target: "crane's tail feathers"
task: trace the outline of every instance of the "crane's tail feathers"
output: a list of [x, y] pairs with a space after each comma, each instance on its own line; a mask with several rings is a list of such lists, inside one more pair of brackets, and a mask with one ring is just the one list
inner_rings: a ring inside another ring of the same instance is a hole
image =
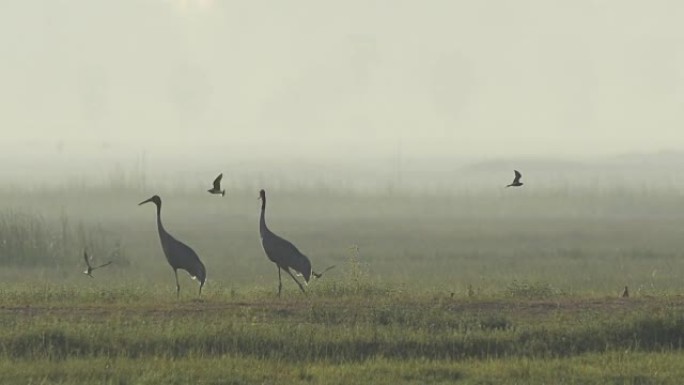
[[304, 282], [305, 286], [308, 286], [308, 282], [305, 278], [303, 274], [297, 271], [295, 271], [294, 275], [300, 277], [304, 278]]
[[332, 265], [327, 268], [320, 273], [316, 273], [316, 272], [312, 270], [312, 274], [316, 279], [321, 278], [324, 273], [336, 267], [336, 265]]

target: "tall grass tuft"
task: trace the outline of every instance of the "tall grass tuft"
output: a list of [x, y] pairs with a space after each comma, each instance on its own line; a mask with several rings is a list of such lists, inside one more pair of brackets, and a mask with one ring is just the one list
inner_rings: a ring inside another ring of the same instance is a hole
[[50, 225], [41, 215], [7, 210], [0, 213], [0, 265], [5, 266], [28, 267], [53, 267], [65, 264], [70, 265], [76, 261], [80, 261], [80, 256], [85, 248], [91, 253], [101, 254], [115, 260], [120, 265], [128, 265], [129, 263], [124, 246], [120, 238], [108, 235], [100, 226], [86, 227], [81, 221], [74, 227], [66, 214], [62, 213], [59, 218], [59, 226]]

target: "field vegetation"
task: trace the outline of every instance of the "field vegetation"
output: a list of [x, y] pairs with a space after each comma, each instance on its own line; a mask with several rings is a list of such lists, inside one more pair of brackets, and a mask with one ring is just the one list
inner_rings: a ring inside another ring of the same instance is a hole
[[[270, 187], [267, 216], [271, 230], [294, 242], [312, 261], [316, 271], [336, 264], [322, 279], [312, 281], [305, 296], [285, 275], [283, 297], [277, 298], [277, 272], [259, 247], [257, 188], [233, 186], [224, 198], [210, 196], [201, 190], [167, 188], [162, 190], [55, 187], [39, 191], [4, 189], [0, 196], [0, 383], [125, 384], [429, 383], [500, 384], [678, 384], [684, 373], [684, 300], [682, 239], [684, 218], [676, 190], [582, 188], [574, 190], [554, 188], [480, 191], [371, 191], [283, 186]], [[136, 205], [156, 192], [163, 198], [162, 218], [168, 231], [194, 248], [208, 267], [208, 280], [202, 298], [197, 298], [197, 284], [181, 272], [181, 300], [176, 300], [173, 274], [160, 249], [152, 207]], [[83, 275], [82, 249], [87, 248], [97, 261], [114, 260], [113, 265], [95, 272], [95, 280]], [[629, 286], [630, 298], [618, 298], [624, 286]]]

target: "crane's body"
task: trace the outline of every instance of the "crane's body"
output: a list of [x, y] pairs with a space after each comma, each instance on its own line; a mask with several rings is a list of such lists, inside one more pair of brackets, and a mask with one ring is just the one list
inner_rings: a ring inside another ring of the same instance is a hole
[[303, 286], [295, 277], [292, 273], [291, 269], [300, 274], [304, 277], [305, 283], [308, 283], [313, 274], [317, 279], [322, 275], [312, 271], [311, 264], [308, 258], [302, 253], [290, 242], [271, 232], [266, 225], [265, 216], [266, 198], [265, 191], [261, 189], [259, 197], [262, 201], [259, 229], [262, 246], [266, 255], [271, 261], [275, 263], [278, 269], [279, 281], [278, 295], [280, 296], [282, 288], [281, 270], [286, 271], [298, 285], [302, 292], [305, 292]]
[[294, 270], [303, 276], [306, 282], [310, 281], [311, 271], [311, 265], [309, 259], [302, 253], [290, 242], [271, 232], [267, 227], [262, 219], [260, 227], [260, 234], [262, 242], [262, 246], [269, 260], [275, 263], [281, 268], [285, 269], [290, 268]]
[[161, 209], [161, 198], [156, 195], [140, 203], [139, 205], [149, 202], [155, 203], [157, 210], [157, 225], [161, 246], [167, 261], [173, 269], [175, 275], [177, 291], [177, 296], [179, 296], [180, 290], [180, 286], [178, 281], [177, 270], [180, 269], [187, 271], [193, 279], [197, 279], [200, 283], [199, 290], [200, 295], [206, 279], [206, 271], [205, 267], [194, 250], [182, 242], [176, 239], [165, 230], [160, 217]]
[[221, 196], [225, 196], [225, 190], [226, 189], [222, 190], [220, 185], [222, 178], [222, 173], [217, 176], [213, 182], [213, 186], [212, 189], [206, 190], [211, 194], [220, 194]]

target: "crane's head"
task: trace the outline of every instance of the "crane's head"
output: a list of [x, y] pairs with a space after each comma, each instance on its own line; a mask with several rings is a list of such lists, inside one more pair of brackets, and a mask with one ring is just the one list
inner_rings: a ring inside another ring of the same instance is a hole
[[141, 205], [142, 205], [149, 202], [154, 202], [157, 207], [161, 207], [161, 198], [157, 195], [155, 195], [150, 198], [138, 204]]
[[200, 285], [199, 289], [199, 293], [201, 296], [202, 289], [206, 281], [206, 271], [205, 267], [199, 259], [198, 260], [194, 267], [187, 269], [193, 279], [199, 281]]
[[206, 271], [203, 265], [201, 265], [199, 269], [195, 272], [196, 274], [193, 278], [200, 282], [200, 292], [205, 283], [206, 279]]
[[265, 190], [263, 189], [261, 189], [259, 193], [259, 195], [258, 199], [265, 200]]

